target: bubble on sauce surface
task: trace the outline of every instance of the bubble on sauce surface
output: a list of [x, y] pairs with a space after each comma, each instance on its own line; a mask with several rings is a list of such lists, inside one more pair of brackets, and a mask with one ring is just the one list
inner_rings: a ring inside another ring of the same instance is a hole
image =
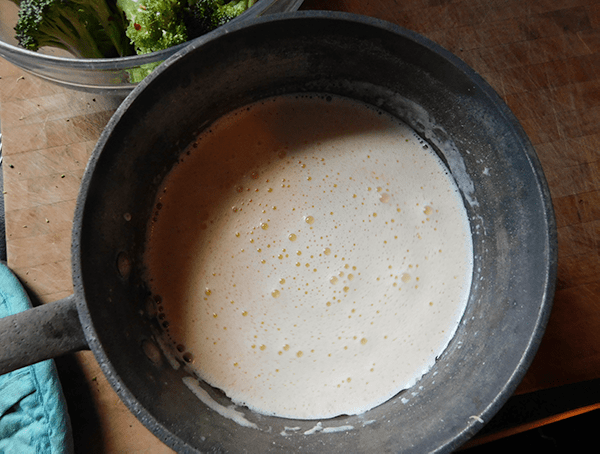
[[391, 197], [388, 193], [383, 193], [379, 195], [379, 201], [382, 203], [387, 203], [390, 201]]

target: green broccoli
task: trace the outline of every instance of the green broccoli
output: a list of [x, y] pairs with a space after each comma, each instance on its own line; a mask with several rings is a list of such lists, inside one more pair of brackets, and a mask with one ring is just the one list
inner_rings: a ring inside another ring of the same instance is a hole
[[124, 33], [125, 23], [122, 14], [105, 0], [22, 0], [18, 1], [12, 0], [20, 6], [17, 23], [15, 27], [16, 38], [21, 46], [32, 51], [37, 51], [40, 47], [49, 46], [64, 49], [79, 57], [90, 58], [116, 57], [133, 54], [132, 48]]
[[[185, 42], [210, 31], [236, 17], [254, 4], [256, 0], [116, 0], [117, 5], [123, 12], [129, 23], [126, 32], [138, 54], [143, 54], [168, 48]], [[140, 82], [162, 62], [156, 62], [147, 64], [128, 70], [130, 81], [134, 83]]]
[[[154, 52], [180, 44], [215, 29], [241, 14], [253, 5], [257, 0], [11, 0], [20, 7], [18, 23], [15, 28], [16, 38], [22, 47], [34, 51], [46, 46], [61, 48], [78, 57], [87, 58], [115, 57]], [[139, 82], [161, 62], [154, 62], [130, 70], [130, 77], [133, 82]]]
[[182, 18], [183, 0], [117, 0], [116, 4], [124, 13], [129, 23], [126, 30], [126, 35], [130, 39], [138, 54], [144, 54], [165, 49], [186, 42], [189, 38]]
[[256, 0], [188, 0], [188, 7], [184, 9], [184, 20], [190, 40], [211, 31], [235, 18], [244, 12], [256, 3]]

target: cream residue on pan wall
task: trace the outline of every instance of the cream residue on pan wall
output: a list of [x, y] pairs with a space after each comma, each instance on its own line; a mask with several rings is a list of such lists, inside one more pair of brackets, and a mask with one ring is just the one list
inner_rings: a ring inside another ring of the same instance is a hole
[[194, 393], [194, 395], [210, 408], [222, 416], [229, 419], [242, 426], [251, 428], [258, 429], [257, 425], [247, 420], [242, 412], [236, 410], [234, 405], [226, 407], [216, 402], [208, 393], [208, 392], [201, 387], [197, 379], [191, 377], [184, 377], [182, 380], [187, 387]]

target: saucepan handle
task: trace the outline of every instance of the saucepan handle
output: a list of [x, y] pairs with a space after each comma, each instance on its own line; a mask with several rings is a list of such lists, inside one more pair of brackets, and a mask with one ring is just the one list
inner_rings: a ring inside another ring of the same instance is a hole
[[0, 375], [38, 362], [65, 354], [89, 348], [78, 315], [75, 296], [71, 295], [63, 299], [0, 319]]

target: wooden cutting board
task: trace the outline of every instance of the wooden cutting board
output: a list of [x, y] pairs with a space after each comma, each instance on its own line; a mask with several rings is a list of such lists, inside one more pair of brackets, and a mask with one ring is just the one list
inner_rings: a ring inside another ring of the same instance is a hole
[[[463, 59], [486, 79], [512, 109], [532, 141], [539, 156], [550, 187], [558, 225], [559, 253], [557, 290], [551, 319], [538, 354], [516, 394], [527, 396], [541, 390], [556, 389], [600, 378], [600, 207], [600, 4], [595, 0], [306, 0], [302, 9], [331, 9], [367, 15], [390, 21], [427, 36]], [[87, 160], [100, 134], [122, 99], [67, 90], [35, 78], [0, 58], [0, 124], [2, 129], [3, 161], [8, 262], [27, 287], [35, 302], [46, 303], [71, 294], [70, 237], [76, 195]], [[172, 453], [132, 416], [106, 382], [90, 351], [56, 359], [72, 418], [78, 452], [95, 453]], [[592, 402], [555, 418], [599, 407]]]

